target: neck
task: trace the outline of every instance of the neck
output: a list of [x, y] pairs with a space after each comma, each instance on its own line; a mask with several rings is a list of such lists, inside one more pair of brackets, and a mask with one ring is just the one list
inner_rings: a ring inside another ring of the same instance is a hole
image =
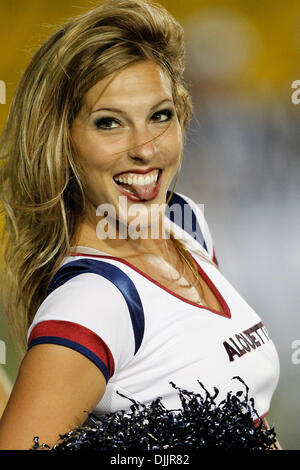
[[113, 233], [114, 237], [106, 238], [97, 236], [96, 223], [86, 220], [81, 224], [78, 231], [71, 244], [73, 246], [87, 246], [110, 254], [115, 257], [126, 258], [147, 254], [151, 254], [155, 256], [160, 256], [166, 259], [169, 259], [170, 247], [172, 244], [167, 232], [164, 231], [163, 218], [159, 221], [154, 238], [150, 227], [144, 229], [138, 238], [133, 238], [128, 235], [128, 233], [125, 239], [120, 236], [120, 231], [124, 235], [124, 230], [117, 226], [115, 232]]

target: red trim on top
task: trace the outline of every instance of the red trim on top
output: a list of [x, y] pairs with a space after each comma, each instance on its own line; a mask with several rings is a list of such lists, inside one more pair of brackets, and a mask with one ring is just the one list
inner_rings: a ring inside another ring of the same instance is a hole
[[[228, 318], [231, 318], [231, 312], [229, 307], [227, 303], [217, 288], [205, 272], [191, 254], [189, 253], [197, 265], [198, 269], [199, 272], [210, 288], [214, 293], [218, 300], [222, 306], [223, 312], [220, 312], [213, 309], [208, 309], [212, 311], [214, 311], [213, 312]], [[205, 308], [207, 307], [202, 307]]]
[[187, 303], [195, 306], [199, 308], [208, 310], [214, 313], [225, 317], [231, 319], [231, 313], [230, 308], [217, 288], [210, 279], [190, 253], [189, 254], [194, 260], [198, 268], [198, 270], [201, 275], [207, 283], [215, 295], [222, 306], [223, 310], [222, 312], [200, 305], [181, 296], [175, 293], [155, 280], [145, 273], [124, 259], [107, 255], [100, 255], [85, 253], [75, 252], [71, 252], [69, 256], [84, 256], [100, 258], [109, 259], [115, 260], [125, 264], [156, 285], [166, 291], [171, 295], [176, 297], [180, 300]]
[[213, 247], [213, 261], [217, 266], [218, 264], [218, 263], [215, 252], [215, 250]]
[[35, 325], [29, 337], [28, 344], [35, 339], [44, 336], [52, 336], [67, 339], [78, 343], [93, 352], [106, 366], [111, 377], [114, 373], [115, 366], [112, 354], [106, 343], [96, 334], [91, 330], [83, 326], [73, 322], [57, 320], [45, 320]]

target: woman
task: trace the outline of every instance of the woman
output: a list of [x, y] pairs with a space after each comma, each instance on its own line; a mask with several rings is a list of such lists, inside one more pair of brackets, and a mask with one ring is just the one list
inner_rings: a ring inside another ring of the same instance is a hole
[[[177, 408], [180, 400], [169, 382], [199, 392], [198, 378], [208, 387], [218, 386], [223, 397], [234, 388], [231, 378], [238, 375], [249, 385], [259, 415], [266, 415], [278, 378], [278, 360], [275, 348], [260, 318], [243, 300], [219, 271], [209, 230], [199, 206], [187, 197], [167, 190], [174, 176], [176, 185], [182, 158], [184, 134], [191, 112], [191, 99], [183, 83], [184, 59], [183, 32], [181, 26], [160, 6], [140, 0], [110, 0], [78, 17], [71, 19], [45, 42], [33, 57], [18, 86], [2, 138], [1, 196], [6, 216], [6, 260], [8, 272], [6, 311], [28, 349], [22, 361], [17, 380], [0, 424], [0, 448], [29, 449], [35, 436], [52, 446], [61, 434], [83, 423], [91, 410], [99, 415], [130, 407], [131, 402], [116, 392], [148, 404], [160, 395], [169, 408]], [[182, 212], [178, 219], [165, 215], [166, 201]]]

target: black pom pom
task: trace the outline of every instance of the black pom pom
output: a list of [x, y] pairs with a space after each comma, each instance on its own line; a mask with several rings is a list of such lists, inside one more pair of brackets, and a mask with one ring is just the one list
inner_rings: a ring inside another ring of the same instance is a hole
[[[229, 392], [226, 398], [217, 405], [215, 400], [220, 392], [215, 388], [212, 396], [200, 381], [198, 382], [204, 394], [196, 394], [180, 388], [170, 381], [171, 386], [178, 391], [182, 408], [175, 410], [168, 410], [163, 406], [160, 396], [149, 405], [142, 404], [132, 400], [131, 412], [120, 411], [99, 417], [89, 413], [91, 425], [79, 427], [66, 434], [60, 436], [59, 442], [49, 450], [110, 450], [117, 449], [128, 450], [132, 449], [147, 450], [179, 450], [210, 449], [239, 450], [243, 449], [252, 450], [268, 450], [276, 448], [276, 436], [274, 428], [267, 429], [254, 408], [254, 400], [248, 397], [248, 387], [240, 377], [233, 377], [244, 385], [245, 391], [239, 391], [235, 394]], [[39, 445], [38, 438], [34, 438], [33, 450], [45, 448], [46, 444]], [[254, 420], [258, 420], [258, 425], [254, 425]]]

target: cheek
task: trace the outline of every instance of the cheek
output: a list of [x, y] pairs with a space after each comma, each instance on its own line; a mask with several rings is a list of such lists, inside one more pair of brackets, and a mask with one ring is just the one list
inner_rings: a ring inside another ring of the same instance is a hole
[[83, 140], [77, 146], [78, 152], [78, 156], [83, 165], [84, 169], [89, 170], [108, 171], [112, 165], [115, 158], [112, 154], [111, 146], [106, 145], [103, 141], [100, 142], [96, 139]]
[[168, 140], [168, 149], [167, 147], [169, 157], [173, 164], [177, 163], [182, 151], [183, 141], [183, 137], [181, 129], [178, 123], [178, 126], [174, 126], [174, 131], [170, 134], [170, 138]]

